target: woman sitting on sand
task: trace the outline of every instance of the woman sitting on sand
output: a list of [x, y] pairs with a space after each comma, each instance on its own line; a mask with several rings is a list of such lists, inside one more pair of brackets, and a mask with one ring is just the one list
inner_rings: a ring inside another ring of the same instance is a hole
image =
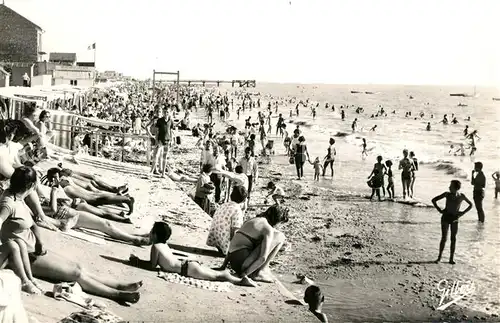
[[[86, 271], [78, 264], [71, 262], [60, 256], [44, 249], [43, 241], [38, 238], [36, 241], [36, 245], [30, 230], [31, 225], [29, 221], [31, 217], [29, 209], [24, 202], [25, 198], [34, 192], [37, 181], [37, 174], [32, 168], [23, 166], [15, 170], [12, 176], [16, 181], [15, 186], [17, 189], [15, 195], [21, 198], [15, 200], [10, 198], [10, 203], [6, 207], [3, 203], [0, 209], [0, 214], [5, 214], [7, 217], [5, 223], [0, 223], [2, 236], [16, 236], [23, 240], [26, 244], [30, 253], [29, 259], [33, 275], [38, 278], [52, 281], [73, 282], [79, 283], [84, 291], [92, 294], [120, 301], [135, 303], [139, 300], [140, 294], [136, 291], [142, 286], [142, 282], [130, 284], [122, 284], [115, 281], [107, 280]], [[0, 249], [0, 259], [3, 259], [0, 268], [4, 265], [5, 260], [9, 255], [10, 250], [2, 246]], [[37, 254], [31, 253], [37, 249]]]
[[258, 281], [267, 282], [273, 282], [273, 278], [269, 268], [269, 264], [281, 248], [285, 240], [284, 234], [274, 228], [275, 226], [288, 221], [288, 210], [277, 205], [273, 205], [264, 212], [255, 218], [249, 220], [244, 223], [241, 228], [236, 231], [230, 243], [227, 255], [221, 269], [225, 269], [229, 263], [232, 269], [240, 276], [248, 276]]
[[205, 266], [194, 260], [186, 259], [180, 260], [173, 254], [167, 242], [171, 235], [172, 231], [169, 225], [164, 222], [156, 222], [153, 227], [150, 234], [150, 239], [153, 244], [151, 248], [150, 261], [145, 261], [132, 254], [130, 255], [129, 260], [132, 265], [145, 269], [154, 270], [158, 267], [167, 272], [180, 274], [181, 276], [194, 278], [200, 280], [229, 282], [233, 284], [251, 287], [256, 287], [256, 284], [249, 278], [245, 276], [241, 278], [234, 277], [227, 270], [214, 270]]
[[112, 205], [116, 205], [120, 206], [124, 203], [128, 205], [129, 209], [128, 215], [132, 214], [135, 201], [133, 197], [117, 195], [105, 192], [91, 192], [86, 190], [75, 184], [71, 178], [62, 174], [61, 169], [57, 168], [53, 168], [47, 174], [47, 180], [50, 184], [53, 181], [56, 174], [60, 177], [59, 183], [68, 197], [72, 199], [81, 199], [93, 206]]
[[206, 244], [209, 246], [216, 247], [221, 254], [226, 255], [229, 247], [230, 242], [233, 237], [236, 230], [242, 226], [243, 222], [243, 212], [240, 204], [245, 202], [247, 197], [247, 190], [242, 186], [237, 186], [232, 190], [231, 197], [231, 201], [224, 203], [214, 213]]

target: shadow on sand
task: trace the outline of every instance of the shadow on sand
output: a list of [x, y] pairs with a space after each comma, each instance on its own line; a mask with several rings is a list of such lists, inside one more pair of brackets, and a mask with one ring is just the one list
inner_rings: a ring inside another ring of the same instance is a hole
[[320, 269], [331, 267], [363, 266], [378, 265], [406, 265], [404, 266], [413, 265], [418, 265], [435, 264], [435, 260], [410, 261], [403, 262], [387, 261], [369, 261], [355, 262], [351, 259], [347, 258], [340, 258], [342, 259], [335, 260], [331, 262], [326, 265], [320, 265], [315, 268]]

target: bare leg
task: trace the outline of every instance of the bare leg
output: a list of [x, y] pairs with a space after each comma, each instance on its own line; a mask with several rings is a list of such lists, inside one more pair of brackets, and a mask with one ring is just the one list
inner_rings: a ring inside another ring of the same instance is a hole
[[[285, 240], [285, 236], [279, 231], [275, 230], [273, 240], [271, 246], [272, 250], [271, 252], [262, 266], [254, 272], [249, 274], [255, 281], [269, 282], [273, 282], [273, 279], [269, 269], [269, 264], [276, 255], [281, 248]], [[249, 256], [244, 262], [242, 266], [242, 270], [244, 271], [250, 267], [260, 256], [260, 244], [252, 252]]]
[[157, 168], [159, 160], [161, 147], [159, 144], [155, 149], [154, 152], [154, 154], [152, 166], [150, 172], [151, 173], [155, 173], [153, 172], [157, 171]]
[[[10, 240], [5, 243], [10, 250], [10, 257], [9, 268], [11, 268], [21, 280], [22, 284], [22, 290], [30, 294], [41, 294], [41, 291], [34, 285], [32, 281], [28, 276], [25, 270], [25, 266], [23, 262], [23, 258], [21, 254], [21, 248], [14, 240]], [[32, 279], [32, 276], [30, 271], [30, 275]], [[29, 258], [28, 263], [29, 265]]]
[[456, 236], [458, 232], [458, 222], [453, 222], [451, 225], [451, 237], [450, 250], [450, 254], [449, 263], [451, 264], [455, 264], [454, 257], [456, 242]]
[[440, 243], [439, 248], [439, 252], [438, 259], [436, 260], [436, 264], [437, 263], [441, 260], [442, 254], [444, 250], [447, 238], [449, 224], [447, 222], [443, 221], [441, 221], [441, 230], [442, 234]]
[[120, 240], [133, 243], [137, 245], [148, 244], [148, 239], [146, 238], [127, 233], [114, 226], [111, 222], [98, 217], [90, 213], [82, 211], [70, 210], [70, 213], [76, 212], [78, 215], [78, 221], [75, 227], [78, 227], [90, 229], [97, 230], [109, 235], [111, 237]]
[[79, 203], [81, 204], [77, 205], [76, 210], [81, 211], [87, 212], [95, 215], [99, 217], [119, 222], [127, 223], [131, 223], [130, 219], [125, 217], [125, 213], [123, 211], [119, 212], [121, 213], [113, 212], [109, 209], [102, 209], [91, 205], [86, 203]]
[[79, 279], [76, 281], [79, 283], [83, 290], [98, 296], [104, 297], [120, 301], [124, 301], [132, 303], [138, 303], [140, 296], [139, 292], [130, 292], [122, 291], [109, 287], [97, 280], [96, 280], [83, 269], [81, 269]]
[[215, 281], [220, 281], [229, 282], [233, 284], [252, 287], [256, 287], [256, 284], [250, 279], [248, 277], [238, 278], [232, 275], [226, 270], [222, 271], [217, 271], [210, 268], [204, 266], [195, 262], [189, 263], [188, 274], [190, 277], [202, 280]]
[[103, 277], [102, 276], [93, 274], [94, 273], [86, 272], [87, 276], [94, 280], [99, 282], [111, 288], [123, 291], [137, 291], [143, 285], [142, 281], [137, 282], [128, 284], [123, 284], [118, 282], [114, 279], [111, 279]]

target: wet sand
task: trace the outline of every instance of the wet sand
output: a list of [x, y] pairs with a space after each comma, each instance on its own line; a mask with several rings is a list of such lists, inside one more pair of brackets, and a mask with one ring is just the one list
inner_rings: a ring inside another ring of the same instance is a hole
[[[282, 186], [288, 196], [284, 205], [291, 209], [289, 222], [281, 226], [281, 230], [285, 233], [289, 246], [287, 251], [278, 255], [272, 265], [273, 271], [279, 273], [280, 280], [300, 299], [307, 285], [297, 284], [298, 277], [305, 275], [321, 285], [326, 295], [325, 311], [333, 321], [398, 321], [413, 320], [422, 321], [437, 320], [500, 321], [498, 317], [500, 302], [489, 305], [482, 311], [472, 311], [468, 305], [481, 299], [481, 290], [442, 311], [437, 310], [441, 295], [436, 286], [441, 279], [461, 280], [473, 278], [473, 272], [463, 273], [468, 269], [451, 266], [447, 262], [449, 242], [446, 247], [443, 262], [439, 264], [433, 263], [437, 256], [439, 236], [428, 242], [425, 248], [417, 247], [411, 236], [397, 236], [402, 225], [419, 223], [419, 213], [425, 209], [429, 212], [429, 207], [418, 208], [390, 202], [370, 202], [365, 196], [339, 195], [338, 186], [343, 191], [356, 184], [349, 180], [349, 175], [359, 171], [358, 164], [343, 163], [344, 177], [333, 185], [319, 184], [312, 182], [313, 168], [307, 163], [304, 168], [306, 179], [297, 182], [294, 165], [289, 165], [280, 139], [274, 138], [276, 154], [269, 164], [259, 163], [260, 176], [253, 192], [249, 215], [263, 211], [266, 206], [262, 204], [268, 191], [264, 188], [271, 179]], [[468, 246], [467, 241], [459, 240], [457, 247], [457, 262], [459, 248]], [[439, 219], [429, 224], [438, 233]], [[230, 122], [238, 126], [243, 122], [243, 117], [238, 121]], [[185, 162], [184, 167], [194, 166]], [[258, 142], [256, 151], [261, 149]], [[219, 124], [219, 131], [224, 128]]]

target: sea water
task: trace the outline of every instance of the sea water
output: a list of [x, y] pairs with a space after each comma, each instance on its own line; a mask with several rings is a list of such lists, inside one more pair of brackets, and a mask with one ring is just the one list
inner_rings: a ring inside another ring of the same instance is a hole
[[[396, 196], [402, 197], [402, 189], [399, 178], [398, 163], [404, 148], [414, 152], [420, 163], [415, 185], [415, 199], [429, 206], [431, 198], [447, 190], [451, 179], [459, 179], [462, 183], [462, 191], [472, 200], [471, 172], [475, 161], [482, 161], [487, 182], [484, 204], [486, 219], [485, 225], [478, 223], [475, 208], [465, 215], [460, 224], [455, 257], [458, 265], [443, 268], [443, 276], [453, 272], [465, 280], [473, 279], [478, 288], [477, 296], [461, 304], [470, 308], [483, 311], [488, 308], [498, 312], [500, 303], [499, 291], [500, 281], [499, 251], [500, 247], [500, 200], [494, 200], [494, 185], [491, 174], [500, 168], [500, 102], [491, 99], [500, 96], [498, 89], [476, 88], [477, 97], [450, 97], [448, 93], [473, 93], [474, 87], [463, 87], [339, 85], [259, 84], [257, 88], [248, 90], [269, 97], [295, 98], [299, 101], [309, 99], [311, 104], [319, 103], [316, 120], [313, 120], [310, 108], [300, 107], [300, 116], [295, 116], [295, 104], [285, 104], [277, 110], [286, 118], [287, 130], [290, 135], [298, 122], [305, 137], [311, 159], [325, 157], [329, 138], [335, 138], [337, 154], [334, 177], [323, 179], [315, 185], [327, 187], [344, 200], [366, 201], [365, 196], [372, 193], [365, 183], [378, 154], [393, 161], [396, 190]], [[369, 221], [378, 221], [388, 240], [404, 247], [429, 250], [429, 259], [436, 258], [440, 235], [440, 215], [432, 208], [407, 206], [396, 203], [382, 202], [377, 213]], [[329, 286], [329, 282], [323, 283], [330, 302], [326, 306], [326, 311], [349, 311], [353, 319], [387, 318], [388, 308], [370, 306], [367, 316], [350, 311], [351, 304], [345, 300], [358, 297]], [[469, 125], [469, 132], [476, 129], [481, 139], [476, 143], [477, 151], [473, 158], [458, 156], [448, 153], [452, 144], [457, 151], [460, 143], [469, 146], [463, 135], [464, 125]], [[236, 107], [228, 121], [241, 126], [245, 117], [250, 116], [256, 121], [257, 110], [247, 110], [236, 121]], [[277, 157], [273, 162], [287, 165], [287, 176], [294, 176], [295, 166], [287, 164], [286, 157]], [[444, 125], [440, 123], [445, 113], [451, 122], [453, 113], [460, 123]], [[367, 141], [369, 154], [364, 160], [361, 156], [362, 137]], [[313, 169], [306, 163], [305, 168], [306, 181], [312, 183]], [[283, 153], [281, 138], [273, 136], [277, 153]], [[388, 116], [371, 118], [382, 106]], [[345, 108], [346, 120], [342, 121], [340, 115], [340, 105], [355, 107]], [[352, 133], [351, 124], [354, 118], [358, 118], [358, 131]], [[350, 90], [375, 92], [370, 94], [363, 93], [352, 94]], [[273, 107], [273, 135], [275, 132], [276, 116]], [[357, 106], [365, 109], [361, 115], [355, 112]], [[449, 248], [448, 241], [443, 260], [446, 261]], [[407, 261], [420, 261], [409, 254]], [[363, 298], [354, 303], [362, 308]], [[431, 131], [426, 131], [427, 122], [431, 123]], [[368, 131], [374, 125], [378, 125], [375, 132]], [[268, 102], [261, 99], [262, 110]], [[293, 117], [289, 117], [290, 109], [294, 110]], [[406, 112], [411, 112], [411, 117], [405, 117]], [[331, 104], [335, 104], [335, 111], [331, 110]], [[324, 108], [328, 101], [330, 109]], [[425, 117], [420, 118], [421, 111]]]

